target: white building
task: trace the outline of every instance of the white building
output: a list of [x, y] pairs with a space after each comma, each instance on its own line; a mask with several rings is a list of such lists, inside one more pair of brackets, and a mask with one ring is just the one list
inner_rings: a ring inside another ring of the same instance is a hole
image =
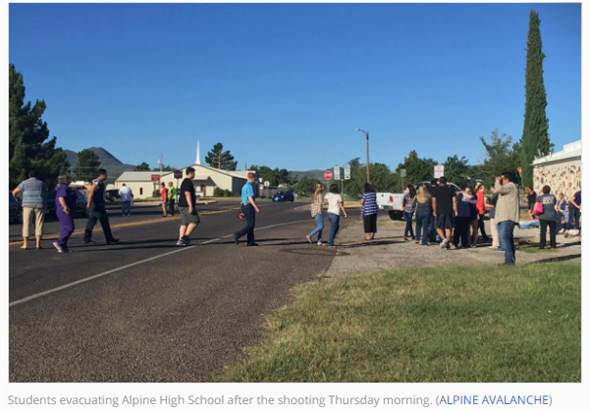
[[[195, 176], [193, 180], [196, 191], [200, 196], [209, 197], [213, 196], [216, 188], [228, 191], [235, 195], [239, 194], [242, 186], [247, 180], [247, 176], [248, 170], [242, 171], [230, 171], [219, 169], [201, 164], [200, 159], [200, 152], [199, 145], [197, 145], [196, 163], [190, 166], [195, 169]], [[124, 183], [131, 188], [134, 194], [134, 198], [138, 199], [151, 198], [153, 195], [154, 189], [158, 189], [158, 183], [152, 182], [152, 175], [160, 175], [160, 183], [164, 182], [167, 186], [171, 180], [175, 186], [182, 180], [176, 180], [172, 171], [159, 172], [151, 171], [129, 171], [122, 174], [115, 182], [115, 187], [120, 188]], [[181, 169], [184, 177], [187, 166]]]
[[543, 157], [538, 158], [533, 161], [533, 178], [535, 191], [539, 193], [544, 185], [550, 186], [552, 191], [556, 195], [563, 192], [568, 199], [576, 191], [581, 188], [581, 182], [582, 172], [581, 167], [582, 145], [581, 139], [577, 141], [564, 145], [561, 151], [555, 152]]

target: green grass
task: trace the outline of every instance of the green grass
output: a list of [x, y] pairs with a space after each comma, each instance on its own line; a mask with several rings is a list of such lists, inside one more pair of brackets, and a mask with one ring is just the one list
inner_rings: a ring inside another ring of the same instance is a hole
[[295, 288], [293, 302], [270, 315], [267, 322], [267, 336], [263, 342], [246, 350], [245, 360], [226, 368], [219, 379], [223, 381], [376, 381], [447, 382], [492, 381], [496, 382], [581, 381], [580, 287], [581, 267], [579, 262], [561, 262], [510, 267], [484, 266], [479, 268], [415, 269], [363, 275], [330, 281], [308, 283]]

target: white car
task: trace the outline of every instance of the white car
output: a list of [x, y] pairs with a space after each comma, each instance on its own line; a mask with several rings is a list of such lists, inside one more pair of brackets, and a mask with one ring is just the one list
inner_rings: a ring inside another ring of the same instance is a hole
[[380, 210], [384, 210], [388, 212], [389, 216], [392, 220], [401, 220], [403, 217], [403, 203], [404, 193], [399, 193], [379, 192], [376, 193], [377, 199], [377, 204]]

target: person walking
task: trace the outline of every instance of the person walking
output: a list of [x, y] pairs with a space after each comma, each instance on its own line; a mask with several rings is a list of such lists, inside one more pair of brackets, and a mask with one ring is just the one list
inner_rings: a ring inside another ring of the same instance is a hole
[[492, 243], [490, 248], [498, 250], [500, 247], [499, 235], [497, 226], [497, 222], [495, 217], [496, 211], [496, 207], [499, 194], [496, 192], [495, 187], [491, 187], [492, 194], [491, 199], [486, 205], [486, 209], [488, 210], [490, 222], [490, 230], [492, 238]]
[[255, 241], [255, 234], [254, 234], [256, 218], [256, 214], [260, 214], [260, 210], [255, 201], [255, 196], [254, 187], [256, 176], [252, 171], [247, 174], [247, 182], [242, 186], [241, 193], [241, 203], [240, 208], [245, 218], [245, 226], [234, 234], [234, 240], [237, 246], [241, 238], [245, 235], [247, 236], [247, 246], [255, 246], [259, 245]]
[[363, 218], [364, 232], [365, 233], [364, 237], [365, 241], [374, 240], [377, 229], [377, 225], [378, 209], [376, 193], [374, 188], [371, 183], [366, 183], [364, 187], [364, 192], [361, 201], [361, 214]]
[[438, 186], [433, 190], [432, 197], [432, 205], [434, 212], [434, 216], [436, 220], [436, 229], [441, 241], [440, 245], [441, 249], [449, 249], [450, 247], [452, 236], [452, 231], [454, 224], [454, 218], [457, 214], [457, 201], [455, 189], [447, 184], [446, 176], [440, 177]]
[[315, 184], [314, 192], [312, 193], [311, 212], [311, 217], [315, 220], [315, 225], [314, 229], [309, 232], [306, 236], [307, 241], [311, 244], [314, 240], [314, 236], [317, 236], [317, 245], [321, 246], [322, 244], [321, 238], [324, 226], [322, 210], [324, 185], [320, 183]]
[[87, 244], [93, 242], [92, 237], [93, 229], [97, 221], [100, 221], [103, 233], [107, 244], [119, 243], [119, 239], [114, 238], [112, 234], [105, 202], [105, 194], [106, 188], [105, 181], [108, 177], [106, 169], [98, 169], [98, 175], [87, 188], [87, 200], [88, 220], [85, 228], [84, 241]]
[[133, 194], [131, 190], [124, 182], [119, 190], [119, 196], [121, 203], [122, 216], [130, 216], [131, 204], [133, 198]]
[[23, 241], [21, 249], [28, 250], [28, 243], [30, 232], [30, 227], [31, 221], [33, 218], [35, 230], [35, 245], [36, 249], [42, 249], [41, 245], [43, 232], [47, 193], [47, 185], [42, 181], [37, 178], [36, 172], [33, 170], [28, 173], [29, 178], [21, 182], [12, 192], [12, 194], [18, 202], [18, 196], [22, 197], [21, 205], [22, 207], [22, 237]]
[[325, 195], [324, 202], [327, 203], [327, 213], [330, 224], [330, 228], [328, 244], [330, 248], [334, 248], [334, 241], [339, 229], [340, 218], [341, 212], [345, 218], [348, 216], [341, 196], [339, 193], [337, 184], [332, 184], [330, 187], [329, 193]]
[[505, 264], [512, 265], [516, 263], [516, 257], [514, 239], [514, 228], [518, 225], [520, 212], [518, 187], [514, 181], [516, 176], [511, 172], [506, 172], [496, 178], [495, 187], [498, 197], [495, 216], [498, 226], [498, 231], [500, 242], [500, 246], [505, 254]]
[[415, 239], [415, 236], [413, 230], [412, 222], [415, 209], [415, 202], [416, 190], [412, 184], [408, 184], [404, 192], [403, 203], [402, 205], [404, 210], [403, 216], [405, 221], [404, 236], [404, 240]]
[[181, 183], [178, 204], [178, 208], [180, 213], [181, 219], [179, 230], [179, 236], [176, 245], [180, 247], [190, 246], [191, 244], [190, 236], [196, 228], [200, 222], [200, 218], [196, 206], [196, 194], [193, 180], [195, 176], [195, 169], [192, 167], [187, 167], [185, 171], [186, 176]]
[[175, 207], [176, 199], [178, 195], [178, 190], [174, 185], [172, 181], [171, 180], [168, 184], [168, 213], [172, 216], [176, 215], [175, 214]]
[[535, 211], [539, 211], [538, 207], [542, 207], [542, 212], [536, 212], [536, 215], [539, 220], [540, 228], [540, 241], [539, 245], [540, 249], [544, 249], [546, 247], [547, 239], [547, 230], [549, 227], [550, 243], [550, 248], [556, 248], [556, 241], [557, 225], [560, 220], [559, 212], [557, 206], [557, 199], [551, 192], [550, 186], [546, 185], [542, 187], [542, 194], [536, 197], [536, 205]]
[[[162, 217], [167, 217], [168, 197], [168, 188], [167, 190], [166, 185], [163, 181], [161, 184], [160, 193], [161, 205], [162, 213]], [[192, 185], [192, 180], [191, 183]]]
[[430, 193], [425, 185], [421, 185], [418, 189], [415, 199], [416, 227], [416, 243], [419, 243], [426, 247], [429, 243], [431, 232], [433, 210], [432, 207], [432, 201]]
[[470, 231], [474, 214], [473, 210], [475, 206], [476, 201], [472, 194], [471, 188], [467, 187], [462, 191], [457, 194], [456, 200], [457, 202], [457, 213], [455, 219], [455, 226], [453, 234], [453, 246], [456, 248], [469, 248], [471, 245], [471, 238]]
[[485, 215], [487, 211], [486, 203], [486, 199], [485, 192], [486, 188], [484, 184], [481, 183], [476, 186], [475, 191], [476, 199], [477, 221], [477, 226], [476, 230], [479, 230], [482, 238], [485, 243], [489, 243], [489, 238], [486, 232], [485, 227]]
[[74, 231], [75, 227], [74, 220], [72, 216], [72, 211], [75, 209], [77, 196], [74, 190], [70, 188], [70, 178], [64, 175], [58, 177], [58, 183], [55, 200], [56, 213], [60, 226], [59, 240], [52, 243], [58, 253], [65, 253], [69, 252], [68, 241]]

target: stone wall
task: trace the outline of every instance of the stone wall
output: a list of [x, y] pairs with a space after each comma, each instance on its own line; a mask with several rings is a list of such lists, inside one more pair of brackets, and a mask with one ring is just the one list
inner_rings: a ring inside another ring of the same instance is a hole
[[541, 164], [534, 167], [534, 189], [538, 194], [544, 185], [550, 185], [552, 193], [556, 195], [562, 192], [569, 198], [576, 191], [581, 187], [581, 158], [568, 159], [560, 162]]

